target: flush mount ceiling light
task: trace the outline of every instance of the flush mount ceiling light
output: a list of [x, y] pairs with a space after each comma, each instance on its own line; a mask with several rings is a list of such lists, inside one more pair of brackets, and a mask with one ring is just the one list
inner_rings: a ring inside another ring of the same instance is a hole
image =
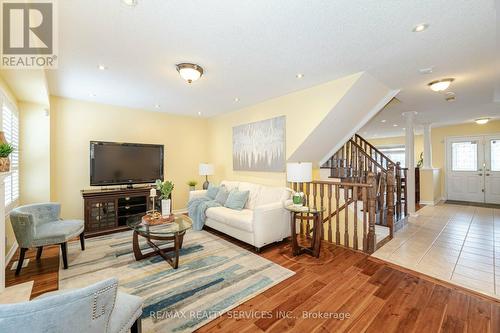
[[188, 63], [182, 63], [176, 65], [177, 70], [182, 78], [189, 83], [191, 83], [196, 80], [200, 79], [203, 74], [203, 68], [200, 66], [196, 64]]
[[434, 91], [436, 92], [440, 92], [446, 90], [454, 80], [454, 78], [445, 78], [447, 79], [436, 80], [429, 83], [428, 84], [429, 88]]
[[139, 0], [121, 0], [122, 2], [123, 3], [128, 6], [133, 7], [137, 5], [138, 1]]
[[429, 26], [430, 25], [426, 23], [422, 23], [417, 25], [411, 30], [414, 32], [422, 32], [426, 30]]
[[481, 125], [485, 124], [489, 122], [490, 118], [478, 118], [480, 119], [476, 119], [475, 122], [480, 125]]

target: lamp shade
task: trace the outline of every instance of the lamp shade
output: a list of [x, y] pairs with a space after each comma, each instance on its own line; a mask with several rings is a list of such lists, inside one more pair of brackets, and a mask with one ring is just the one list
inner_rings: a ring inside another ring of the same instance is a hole
[[287, 163], [287, 182], [298, 182], [302, 183], [307, 182], [312, 182], [312, 162], [300, 162], [298, 163]]
[[214, 168], [212, 164], [203, 164], [203, 163], [199, 165], [199, 175], [205, 176], [208, 175], [213, 175], [214, 171]]

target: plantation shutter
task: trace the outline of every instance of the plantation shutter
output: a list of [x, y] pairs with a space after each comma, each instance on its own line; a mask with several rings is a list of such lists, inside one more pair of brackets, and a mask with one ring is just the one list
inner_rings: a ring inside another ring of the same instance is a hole
[[15, 149], [10, 155], [11, 169], [11, 174], [5, 178], [5, 203], [7, 212], [13, 209], [18, 204], [19, 196], [19, 116], [17, 111], [14, 106], [9, 103], [6, 98], [3, 98], [2, 109], [2, 129], [6, 139]]

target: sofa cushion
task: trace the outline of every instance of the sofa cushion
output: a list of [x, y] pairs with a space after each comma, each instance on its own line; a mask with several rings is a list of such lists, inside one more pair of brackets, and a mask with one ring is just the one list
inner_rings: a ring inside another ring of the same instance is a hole
[[208, 187], [206, 195], [211, 199], [214, 200], [219, 190], [219, 187], [210, 183]]
[[206, 216], [211, 219], [231, 226], [244, 231], [253, 232], [253, 226], [252, 222], [253, 218], [253, 211], [248, 209], [236, 210], [231, 209], [224, 207], [211, 207], [206, 210]]
[[216, 200], [219, 204], [224, 205], [227, 200], [229, 193], [229, 192], [226, 187], [222, 185], [219, 190], [216, 196], [215, 197], [215, 202]]
[[284, 187], [276, 187], [262, 186], [260, 190], [259, 195], [255, 203], [256, 206], [259, 206], [275, 202], [283, 202], [288, 199], [289, 199], [291, 194], [291, 190]]
[[245, 182], [240, 182], [238, 186], [238, 190], [243, 191], [249, 191], [249, 194], [248, 199], [245, 205], [245, 208], [250, 209], [254, 209], [256, 205], [256, 203], [262, 187], [264, 187], [262, 185]]
[[232, 189], [238, 188], [239, 184], [239, 182], [235, 181], [229, 181], [225, 180], [221, 182], [221, 185], [224, 185], [228, 190], [229, 191], [234, 190]]
[[249, 191], [240, 191], [236, 189], [234, 189], [229, 192], [229, 194], [224, 206], [231, 209], [239, 210], [242, 210], [245, 206], [249, 196]]

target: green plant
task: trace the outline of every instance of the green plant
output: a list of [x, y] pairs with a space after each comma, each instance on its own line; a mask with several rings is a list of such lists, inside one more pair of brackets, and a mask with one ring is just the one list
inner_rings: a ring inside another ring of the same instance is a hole
[[419, 156], [419, 159], [417, 163], [417, 167], [420, 168], [423, 166], [423, 152], [421, 152]]
[[9, 156], [14, 150], [14, 147], [11, 145], [7, 143], [4, 143], [0, 144], [0, 156], [1, 158], [5, 158]]
[[156, 188], [161, 194], [159, 198], [161, 200], [165, 199], [169, 199], [170, 196], [174, 188], [174, 184], [170, 181], [166, 181], [162, 182], [160, 179], [156, 180]]
[[191, 180], [187, 182], [187, 185], [191, 187], [193, 187], [197, 185], [198, 183], [198, 182], [194, 180]]

